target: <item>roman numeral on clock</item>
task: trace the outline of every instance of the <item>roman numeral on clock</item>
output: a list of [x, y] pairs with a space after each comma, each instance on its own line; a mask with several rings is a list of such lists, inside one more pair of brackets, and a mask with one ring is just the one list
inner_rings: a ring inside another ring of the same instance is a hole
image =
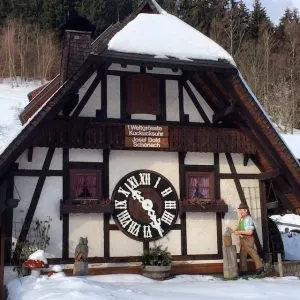
[[161, 195], [164, 197], [170, 194], [171, 192], [172, 194], [172, 189], [173, 188], [169, 187], [168, 188], [161, 192]]
[[151, 180], [150, 173], [139, 173], [140, 179], [140, 183], [138, 184], [143, 185], [151, 185]]
[[161, 179], [161, 177], [158, 177], [158, 178], [154, 186], [154, 188], [158, 188], [157, 187]]
[[122, 227], [125, 228], [130, 222], [131, 224], [132, 219], [127, 210], [124, 210], [124, 211], [118, 214], [117, 217]]
[[164, 202], [165, 209], [174, 209], [178, 208], [176, 206], [176, 201], [168, 201], [168, 200]]
[[176, 215], [174, 215], [167, 211], [164, 211], [163, 216], [162, 214], [161, 221], [163, 221], [165, 223], [169, 225], [171, 225], [172, 222], [175, 216]]
[[127, 201], [125, 200], [121, 201], [115, 200], [114, 205], [115, 203], [115, 208], [118, 209], [127, 209]]
[[128, 183], [123, 184], [131, 191], [135, 189], [139, 186], [139, 184], [137, 180], [134, 176], [131, 176], [131, 177], [127, 179], [127, 181]]
[[143, 237], [146, 238], [151, 238], [152, 236], [151, 227], [148, 225], [144, 225], [143, 228]]
[[131, 193], [125, 190], [121, 187], [118, 188], [118, 193], [120, 193], [126, 196], [127, 199], [128, 197], [130, 194]]
[[134, 221], [133, 220], [127, 230], [128, 232], [137, 237], [138, 236], [141, 225], [137, 223]]

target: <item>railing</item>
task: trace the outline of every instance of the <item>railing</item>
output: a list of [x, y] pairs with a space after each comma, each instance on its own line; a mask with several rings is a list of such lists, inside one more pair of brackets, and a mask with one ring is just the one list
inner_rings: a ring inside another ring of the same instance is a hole
[[[79, 119], [73, 121], [69, 120], [59, 120], [53, 121], [47, 127], [41, 128], [39, 133], [34, 142], [34, 146], [49, 147], [49, 146], [58, 147], [102, 149], [131, 149], [125, 146], [125, 133], [124, 124], [118, 123], [113, 124]], [[256, 154], [256, 149], [246, 135], [238, 129], [189, 126], [169, 125], [169, 147], [165, 149], [157, 148], [151, 148], [151, 150], [158, 150], [180, 152], [180, 151], [201, 152], [222, 152], [239, 153]]]

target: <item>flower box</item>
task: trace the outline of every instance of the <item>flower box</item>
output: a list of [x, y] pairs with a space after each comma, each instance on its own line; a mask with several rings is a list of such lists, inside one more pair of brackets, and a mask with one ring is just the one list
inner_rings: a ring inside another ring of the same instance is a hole
[[198, 199], [188, 199], [183, 202], [181, 206], [181, 211], [182, 213], [187, 212], [213, 212], [224, 213], [228, 212], [228, 205], [223, 201], [225, 200], [220, 200], [210, 201]]

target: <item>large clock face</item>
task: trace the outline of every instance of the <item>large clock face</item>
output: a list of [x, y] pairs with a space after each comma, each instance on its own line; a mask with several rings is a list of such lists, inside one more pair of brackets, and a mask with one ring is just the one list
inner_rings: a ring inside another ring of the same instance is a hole
[[168, 233], [177, 220], [179, 208], [179, 202], [177, 194], [171, 183], [163, 176], [158, 173], [148, 170], [137, 170], [123, 177], [116, 186], [113, 192], [112, 198], [114, 209], [113, 217], [119, 228], [128, 236], [136, 240], [143, 241], [151, 241], [161, 238]]

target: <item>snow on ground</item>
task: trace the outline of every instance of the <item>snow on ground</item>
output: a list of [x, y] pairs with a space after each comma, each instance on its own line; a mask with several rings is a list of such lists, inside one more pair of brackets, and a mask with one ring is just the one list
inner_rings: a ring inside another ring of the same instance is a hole
[[2, 79], [0, 82], [0, 136], [1, 140], [0, 145], [0, 155], [9, 144], [17, 135], [21, 130], [22, 126], [18, 118], [18, 115], [29, 102], [27, 94], [43, 84], [39, 81], [22, 82], [15, 82], [9, 79]]
[[197, 300], [201, 299], [210, 300], [223, 300], [227, 299], [234, 300], [247, 299], [264, 300], [268, 299], [277, 300], [282, 300], [288, 296], [289, 300], [299, 300], [300, 280], [296, 277], [271, 278], [229, 281], [225, 281], [221, 279], [210, 276], [194, 275], [182, 275], [166, 281], [159, 282], [148, 279], [139, 275], [102, 275], [104, 276], [74, 277], [61, 277], [63, 276], [37, 278], [30, 276], [25, 277], [11, 281], [8, 285], [9, 296], [8, 300], [52, 300], [56, 299], [63, 300], [139, 300], [183, 300]]

